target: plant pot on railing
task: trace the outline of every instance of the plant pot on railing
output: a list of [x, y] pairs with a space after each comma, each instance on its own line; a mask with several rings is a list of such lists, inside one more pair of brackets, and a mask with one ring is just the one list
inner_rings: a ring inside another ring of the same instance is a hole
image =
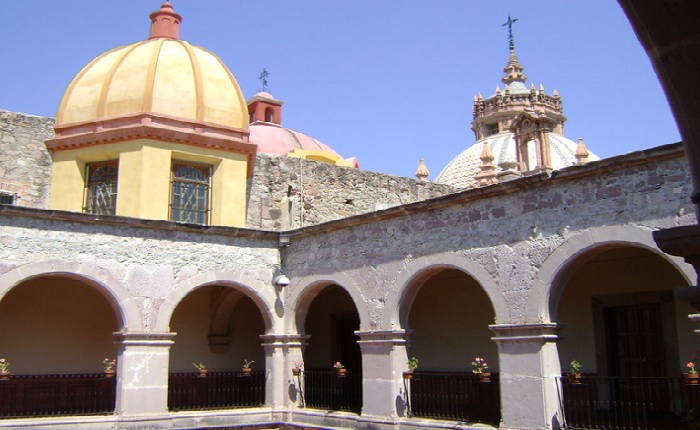
[[113, 379], [115, 376], [116, 371], [113, 369], [107, 369], [102, 373], [104, 373], [104, 377], [108, 379]]
[[567, 375], [568, 381], [572, 384], [580, 384], [581, 382], [581, 373], [568, 373]]
[[293, 367], [292, 370], [293, 376], [297, 377], [301, 375], [301, 369], [298, 367]]
[[252, 368], [248, 367], [244, 367], [243, 369], [242, 367], [243, 376], [250, 376], [252, 372]]
[[207, 378], [208, 376], [209, 370], [207, 369], [198, 369], [198, 377], [203, 378]]
[[478, 374], [479, 378], [479, 381], [484, 383], [491, 382], [491, 373], [489, 372], [483, 372]]
[[345, 368], [338, 368], [337, 370], [336, 368], [337, 376], [338, 377], [343, 378], [347, 376], [347, 369]]
[[0, 380], [9, 380], [10, 378], [10, 372], [8, 371], [3, 371], [1, 372], [0, 373]]
[[696, 373], [684, 373], [684, 378], [686, 385], [698, 385], [700, 382], [700, 374]]
[[414, 372], [409, 370], [410, 371], [404, 371], [403, 374], [403, 378], [406, 379], [412, 379], [414, 374]]

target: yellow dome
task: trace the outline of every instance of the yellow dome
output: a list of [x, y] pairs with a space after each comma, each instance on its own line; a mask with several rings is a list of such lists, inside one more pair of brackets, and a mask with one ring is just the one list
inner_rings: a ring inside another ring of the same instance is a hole
[[247, 130], [248, 122], [247, 104], [233, 75], [217, 56], [206, 50], [181, 40], [165, 38], [153, 38], [149, 40], [117, 48], [100, 55], [85, 67], [68, 86], [57, 113], [56, 126], [143, 113], [152, 113], [192, 121], [208, 123]]

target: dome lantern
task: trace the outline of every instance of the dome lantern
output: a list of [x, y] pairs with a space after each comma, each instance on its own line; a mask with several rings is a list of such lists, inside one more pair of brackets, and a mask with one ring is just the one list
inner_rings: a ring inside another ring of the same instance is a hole
[[167, 1], [161, 5], [161, 9], [150, 14], [151, 23], [151, 31], [149, 39], [167, 38], [168, 39], [179, 40], [179, 29], [182, 18], [179, 14], [175, 13], [172, 4], [168, 1]]

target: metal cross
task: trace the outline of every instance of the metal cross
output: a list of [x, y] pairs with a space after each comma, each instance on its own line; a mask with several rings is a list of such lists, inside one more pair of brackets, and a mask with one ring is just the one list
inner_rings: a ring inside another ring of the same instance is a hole
[[508, 26], [508, 33], [509, 47], [510, 49], [514, 49], [514, 37], [512, 29], [512, 25], [519, 19], [512, 19], [510, 15], [509, 13], [507, 23], [502, 24], [502, 26]]
[[259, 79], [262, 83], [262, 90], [263, 92], [267, 91], [267, 78], [269, 75], [265, 68], [264, 68], [262, 72], [260, 73], [259, 78]]

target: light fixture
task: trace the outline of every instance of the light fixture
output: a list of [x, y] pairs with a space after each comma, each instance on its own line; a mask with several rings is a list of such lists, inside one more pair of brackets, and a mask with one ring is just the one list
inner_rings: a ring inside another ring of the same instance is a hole
[[273, 279], [273, 283], [277, 286], [281, 287], [285, 287], [289, 285], [290, 284], [290, 280], [286, 275], [282, 274], [280, 274]]

